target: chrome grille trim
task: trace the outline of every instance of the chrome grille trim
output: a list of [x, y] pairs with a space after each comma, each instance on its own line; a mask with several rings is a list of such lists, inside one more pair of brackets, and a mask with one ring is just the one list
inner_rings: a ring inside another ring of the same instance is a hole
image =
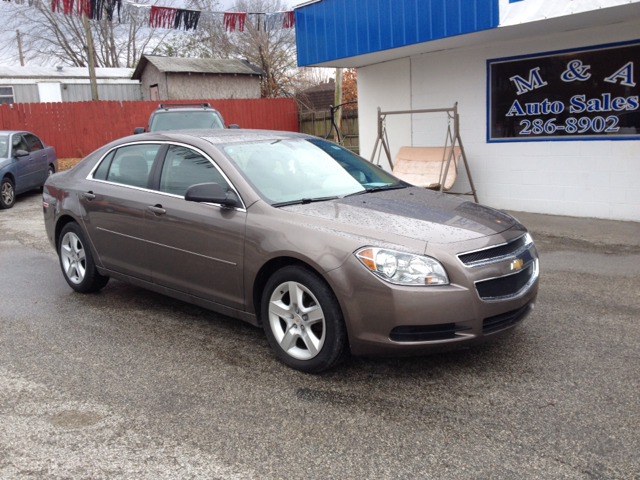
[[[487, 265], [500, 262], [505, 260], [518, 257], [522, 253], [530, 248], [534, 243], [529, 234], [526, 233], [516, 238], [504, 243], [487, 247], [480, 249], [459, 253], [455, 255], [461, 263], [466, 267], [473, 268]], [[506, 254], [488, 258], [481, 259], [476, 261], [467, 262], [463, 261], [461, 257], [472, 254], [491, 250], [506, 246], [519, 241], [528, 236], [528, 240], [519, 248], [512, 252]]]

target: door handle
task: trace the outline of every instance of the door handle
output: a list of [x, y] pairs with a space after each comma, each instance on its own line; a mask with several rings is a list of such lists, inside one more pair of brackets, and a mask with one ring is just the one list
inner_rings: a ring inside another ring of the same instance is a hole
[[154, 206], [148, 206], [147, 208], [156, 215], [161, 215], [166, 213], [166, 209], [162, 208], [162, 205], [158, 204]]
[[82, 194], [82, 196], [88, 199], [88, 200], [92, 200], [96, 198], [96, 195], [92, 193], [94, 192], [89, 191]]

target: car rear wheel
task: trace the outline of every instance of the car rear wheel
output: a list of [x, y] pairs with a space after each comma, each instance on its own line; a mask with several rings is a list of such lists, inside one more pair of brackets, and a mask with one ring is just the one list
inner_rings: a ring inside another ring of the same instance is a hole
[[5, 177], [0, 184], [0, 208], [4, 209], [8, 209], [14, 206], [15, 200], [15, 190], [14, 185], [10, 178]]
[[[45, 183], [49, 177], [55, 173], [55, 167], [54, 169], [53, 165], [49, 165], [47, 172], [47, 179], [45, 179]], [[40, 191], [44, 191], [44, 184], [40, 187]]]
[[344, 358], [347, 347], [347, 335], [342, 313], [338, 302], [330, 288], [319, 276], [300, 266], [289, 266], [275, 272], [267, 283], [263, 292], [261, 308], [263, 324], [268, 341], [280, 359], [288, 366], [307, 373], [316, 373], [332, 367]]
[[109, 282], [109, 277], [100, 275], [97, 270], [83, 233], [79, 225], [74, 222], [70, 222], [62, 230], [59, 237], [58, 246], [58, 252], [62, 271], [66, 281], [73, 290], [81, 293], [85, 293], [97, 291], [104, 287]]

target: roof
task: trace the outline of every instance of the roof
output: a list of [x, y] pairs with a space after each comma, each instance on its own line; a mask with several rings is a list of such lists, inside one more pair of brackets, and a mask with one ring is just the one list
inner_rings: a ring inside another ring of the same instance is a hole
[[161, 73], [202, 73], [225, 74], [248, 75], [265, 75], [264, 71], [244, 60], [236, 59], [189, 58], [170, 57], [150, 55], [142, 55], [140, 60], [132, 76], [133, 79], [140, 79], [142, 74], [148, 63], [152, 63]]
[[329, 82], [317, 85], [306, 89], [302, 91], [297, 95], [297, 99], [302, 109], [316, 111], [329, 110], [331, 105], [335, 103], [335, 81], [329, 81]]
[[[37, 79], [48, 78], [89, 78], [88, 67], [69, 67], [65, 66], [59, 67], [54, 66], [46, 67], [36, 67], [28, 66], [24, 67], [18, 66], [0, 66], [0, 78], [33, 78]], [[96, 68], [96, 77], [104, 79], [131, 79], [133, 69], [127, 68]]]

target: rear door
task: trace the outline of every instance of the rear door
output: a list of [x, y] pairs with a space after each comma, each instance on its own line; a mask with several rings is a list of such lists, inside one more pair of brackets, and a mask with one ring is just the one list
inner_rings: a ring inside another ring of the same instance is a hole
[[183, 198], [187, 188], [193, 184], [215, 182], [227, 189], [233, 188], [212, 159], [199, 150], [171, 144], [168, 149], [159, 177], [158, 190], [145, 211], [149, 243], [149, 254], [153, 281], [158, 284], [237, 309], [244, 309], [243, 280], [243, 257], [245, 233], [246, 212], [244, 208], [236, 209], [224, 208], [219, 205], [188, 202]]
[[111, 151], [98, 165], [84, 184], [85, 188], [80, 194], [80, 201], [85, 210], [84, 223], [104, 268], [147, 281], [151, 281], [151, 276], [147, 250], [145, 226], [145, 208], [155, 200], [156, 194], [147, 188], [154, 161], [162, 147], [159, 143], [139, 143], [121, 147]]
[[[16, 191], [21, 192], [40, 185], [39, 180], [37, 164], [31, 156], [29, 152], [29, 147], [25, 139], [24, 134], [14, 134], [12, 137], [12, 148], [11, 155], [15, 161]], [[26, 151], [28, 155], [19, 157], [16, 155], [19, 150]]]
[[29, 148], [30, 155], [34, 166], [34, 170], [35, 174], [38, 178], [36, 182], [38, 186], [43, 185], [47, 177], [47, 156], [43, 144], [38, 137], [33, 134], [27, 133], [24, 136], [26, 143]]

